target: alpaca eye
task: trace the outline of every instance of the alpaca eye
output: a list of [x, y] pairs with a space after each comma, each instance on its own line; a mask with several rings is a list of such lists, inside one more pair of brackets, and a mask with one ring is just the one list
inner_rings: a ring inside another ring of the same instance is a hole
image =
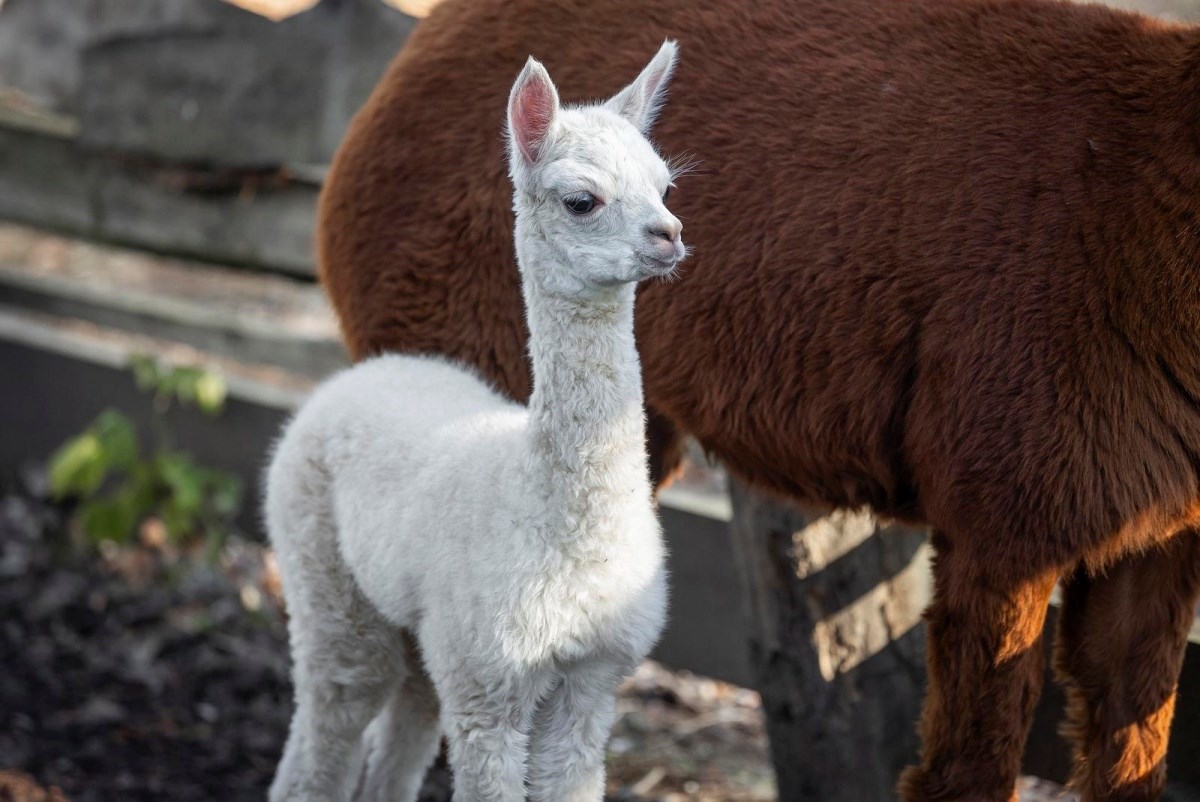
[[665, 205], [667, 203], [670, 195], [671, 189], [670, 185], [664, 191], [662, 195], [662, 201]]
[[563, 203], [570, 212], [575, 215], [583, 215], [589, 213], [595, 208], [596, 202], [595, 198], [589, 193], [585, 192], [569, 196], [563, 199]]

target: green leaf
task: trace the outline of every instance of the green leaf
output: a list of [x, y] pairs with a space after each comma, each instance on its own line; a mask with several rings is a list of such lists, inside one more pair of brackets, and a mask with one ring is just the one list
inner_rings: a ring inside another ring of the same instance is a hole
[[226, 400], [228, 391], [226, 383], [223, 377], [213, 372], [205, 372], [196, 380], [195, 391], [196, 401], [201, 410], [210, 415], [217, 415], [222, 411]]
[[139, 464], [131, 476], [125, 480], [112, 496], [113, 500], [124, 506], [134, 526], [153, 513], [156, 505], [156, 496], [154, 483], [146, 481], [146, 473]]
[[143, 457], [138, 431], [129, 418], [115, 410], [105, 410], [82, 434], [64, 443], [52, 456], [49, 466], [50, 485], [57, 496], [78, 495], [84, 499], [77, 512], [80, 525], [94, 540], [126, 540], [135, 535], [139, 523], [153, 514], [161, 518], [172, 540], [204, 537], [211, 548], [218, 548], [242, 502], [242, 484], [236, 476], [198, 464], [187, 452], [171, 450], [167, 413], [173, 401], [194, 402], [207, 414], [219, 414], [227, 398], [227, 385], [220, 375], [198, 367], [165, 367], [150, 355], [136, 355], [128, 362], [140, 389], [154, 392], [154, 453]]
[[157, 500], [164, 485], [155, 469], [155, 464], [150, 461], [141, 461], [134, 466], [121, 491], [128, 493], [131, 500], [130, 503], [143, 512], [139, 517], [143, 517], [154, 509]]
[[99, 438], [93, 432], [89, 431], [68, 441], [51, 456], [48, 471], [51, 490], [56, 497], [61, 498], [72, 495], [88, 496], [96, 492], [106, 477], [108, 470], [105, 451]]
[[201, 369], [192, 367], [176, 367], [171, 372], [172, 388], [175, 396], [183, 403], [193, 403], [196, 399], [197, 393], [196, 389], [198, 381], [205, 374]]
[[170, 494], [170, 502], [188, 515], [194, 515], [202, 505], [205, 481], [205, 470], [195, 465], [189, 455], [181, 452], [168, 452], [159, 455], [158, 462], [159, 473]]
[[128, 364], [134, 375], [136, 384], [141, 391], [146, 392], [152, 391], [157, 389], [161, 379], [161, 372], [158, 362], [153, 356], [146, 354], [135, 354], [130, 357]]
[[110, 468], [118, 468], [128, 471], [133, 469], [138, 460], [138, 450], [137, 433], [131, 421], [123, 414], [115, 410], [106, 410], [97, 419], [91, 428], [100, 443], [105, 458]]
[[131, 537], [138, 521], [127, 503], [119, 497], [110, 499], [94, 499], [81, 506], [79, 513], [82, 527], [92, 540], [97, 541], [108, 539], [119, 541], [126, 541]]
[[162, 509], [162, 519], [169, 535], [173, 541], [179, 542], [195, 532], [197, 521], [197, 515], [195, 510], [188, 509], [180, 505], [177, 498], [168, 498]]
[[154, 389], [156, 394], [168, 398], [174, 398], [176, 395], [176, 390], [178, 383], [178, 378], [172, 370], [160, 373]]

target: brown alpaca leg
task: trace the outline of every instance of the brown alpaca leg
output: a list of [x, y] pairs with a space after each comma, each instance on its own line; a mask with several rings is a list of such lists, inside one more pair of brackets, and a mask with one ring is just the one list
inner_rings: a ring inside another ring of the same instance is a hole
[[1044, 664], [1042, 633], [1049, 598], [1059, 572], [1055, 569], [1020, 576], [1016, 570], [1003, 571], [995, 564], [935, 533], [935, 599], [927, 613], [929, 681], [921, 724], [922, 742], [921, 765], [909, 768], [901, 778], [899, 789], [905, 802], [1011, 802], [1014, 798], [1022, 751], [1042, 683]]
[[1165, 757], [1178, 677], [1200, 587], [1200, 536], [1189, 532], [1148, 553], [1125, 558], [1099, 576], [1091, 576], [1081, 567], [1066, 584], [1055, 657], [1057, 671], [1068, 692], [1068, 721], [1063, 733], [1074, 743], [1076, 760], [1072, 784], [1081, 792], [1085, 802], [1146, 802], [1159, 798], [1166, 779]]

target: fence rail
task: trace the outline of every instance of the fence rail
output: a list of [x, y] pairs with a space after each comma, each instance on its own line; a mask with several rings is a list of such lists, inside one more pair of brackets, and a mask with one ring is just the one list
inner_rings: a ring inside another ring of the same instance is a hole
[[377, 0], [327, 0], [283, 22], [273, 22], [218, 0], [8, 0], [0, 6], [0, 217], [154, 251], [305, 276], [314, 275], [311, 230], [320, 178], [346, 126], [414, 25], [416, 20]]

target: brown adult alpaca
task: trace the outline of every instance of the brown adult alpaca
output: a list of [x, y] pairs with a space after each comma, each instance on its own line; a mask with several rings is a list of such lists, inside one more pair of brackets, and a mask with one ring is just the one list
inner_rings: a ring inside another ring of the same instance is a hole
[[1041, 630], [1052, 585], [1067, 578], [1057, 663], [1070, 694], [1077, 783], [1087, 800], [1150, 800], [1159, 796], [1177, 676], [1200, 576], [1200, 238], [1200, 31], [1098, 7], [1023, 0], [758, 0], [447, 0], [416, 32], [352, 127], [328, 181], [321, 210], [321, 264], [350, 348], [359, 357], [379, 350], [436, 351], [471, 362], [519, 399], [530, 391], [497, 106], [528, 52], [543, 58], [575, 99], [603, 97], [669, 33], [685, 53], [658, 136], [665, 152], [694, 154], [704, 171], [683, 183], [673, 201], [696, 252], [681, 286], [646, 288], [639, 302], [638, 327], [657, 464], [669, 470], [681, 432], [689, 432], [749, 481], [776, 492], [932, 524], [937, 552], [921, 762], [900, 781], [905, 800], [1009, 801], [1040, 682]]

